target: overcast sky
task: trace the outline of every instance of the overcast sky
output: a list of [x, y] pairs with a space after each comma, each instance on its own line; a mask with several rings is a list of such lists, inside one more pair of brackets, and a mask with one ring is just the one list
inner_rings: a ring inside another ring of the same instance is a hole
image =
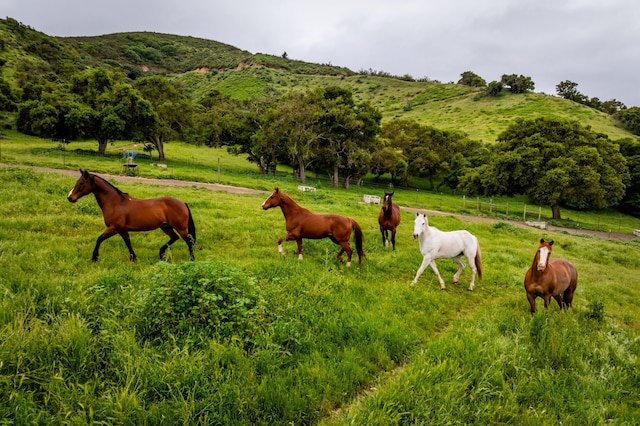
[[3, 14], [50, 36], [90, 36], [122, 32], [145, 31], [197, 37], [225, 43], [250, 52], [280, 55], [286, 51], [290, 59], [344, 66], [354, 71], [371, 70], [455, 83], [464, 71], [473, 71], [488, 82], [501, 79], [502, 74], [521, 74], [533, 78], [536, 92], [555, 94], [555, 86], [566, 79], [578, 84], [577, 90], [590, 98], [596, 97], [603, 101], [615, 99], [629, 106], [640, 106], [640, 0], [315, 0], [225, 0], [1, 0]]

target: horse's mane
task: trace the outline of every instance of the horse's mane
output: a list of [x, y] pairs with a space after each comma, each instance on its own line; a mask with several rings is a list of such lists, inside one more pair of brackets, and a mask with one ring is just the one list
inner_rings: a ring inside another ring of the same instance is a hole
[[283, 200], [286, 203], [297, 209], [301, 211], [311, 212], [310, 210], [298, 204], [292, 197], [285, 193], [281, 191], [280, 192], [280, 196]]
[[94, 178], [98, 178], [116, 191], [121, 197], [126, 198], [128, 195], [129, 194], [122, 191], [118, 188], [105, 179], [97, 175], [93, 174], [89, 175]]

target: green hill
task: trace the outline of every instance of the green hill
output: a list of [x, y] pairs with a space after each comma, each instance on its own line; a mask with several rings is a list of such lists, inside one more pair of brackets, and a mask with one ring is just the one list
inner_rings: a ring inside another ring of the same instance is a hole
[[382, 112], [384, 121], [394, 118], [411, 118], [436, 128], [462, 130], [478, 141], [492, 142], [514, 119], [522, 117], [555, 116], [575, 119], [599, 132], [607, 134], [613, 139], [633, 136], [611, 116], [577, 103], [545, 94], [531, 93], [516, 95], [507, 92], [497, 98], [478, 97], [480, 89], [457, 84], [446, 84], [428, 81], [415, 81], [409, 76], [395, 77], [382, 72], [377, 73], [355, 72], [347, 68], [325, 64], [316, 64], [259, 53], [254, 54], [226, 44], [200, 38], [145, 32], [118, 33], [92, 37], [50, 37], [12, 19], [0, 20], [0, 54], [2, 77], [12, 85], [21, 84], [32, 75], [52, 73], [60, 80], [80, 69], [91, 66], [104, 66], [121, 69], [132, 78], [158, 73], [181, 83], [193, 100], [212, 90], [218, 90], [237, 99], [331, 85], [350, 87], [358, 100], [367, 100]]

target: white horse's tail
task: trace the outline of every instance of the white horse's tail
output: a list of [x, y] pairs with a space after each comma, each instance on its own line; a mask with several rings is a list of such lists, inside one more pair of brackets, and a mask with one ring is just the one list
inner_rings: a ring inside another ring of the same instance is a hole
[[474, 261], [477, 269], [478, 277], [481, 281], [482, 277], [482, 259], [480, 247], [480, 246], [478, 241], [476, 237], [476, 242], [477, 248], [475, 257]]

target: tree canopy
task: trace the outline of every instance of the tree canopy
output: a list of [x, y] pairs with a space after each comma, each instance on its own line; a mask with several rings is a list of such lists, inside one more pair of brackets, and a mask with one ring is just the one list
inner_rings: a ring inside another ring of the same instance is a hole
[[628, 174], [625, 157], [620, 153], [619, 147], [602, 134], [597, 133], [577, 122], [553, 118], [518, 119], [501, 134], [492, 149], [492, 154], [488, 163], [467, 172], [461, 181], [461, 186], [468, 194], [507, 195], [525, 194], [534, 202], [551, 206], [553, 219], [561, 219], [560, 210], [561, 205], [582, 209], [587, 208], [603, 208], [615, 205], [620, 201], [625, 193], [624, 181]]

